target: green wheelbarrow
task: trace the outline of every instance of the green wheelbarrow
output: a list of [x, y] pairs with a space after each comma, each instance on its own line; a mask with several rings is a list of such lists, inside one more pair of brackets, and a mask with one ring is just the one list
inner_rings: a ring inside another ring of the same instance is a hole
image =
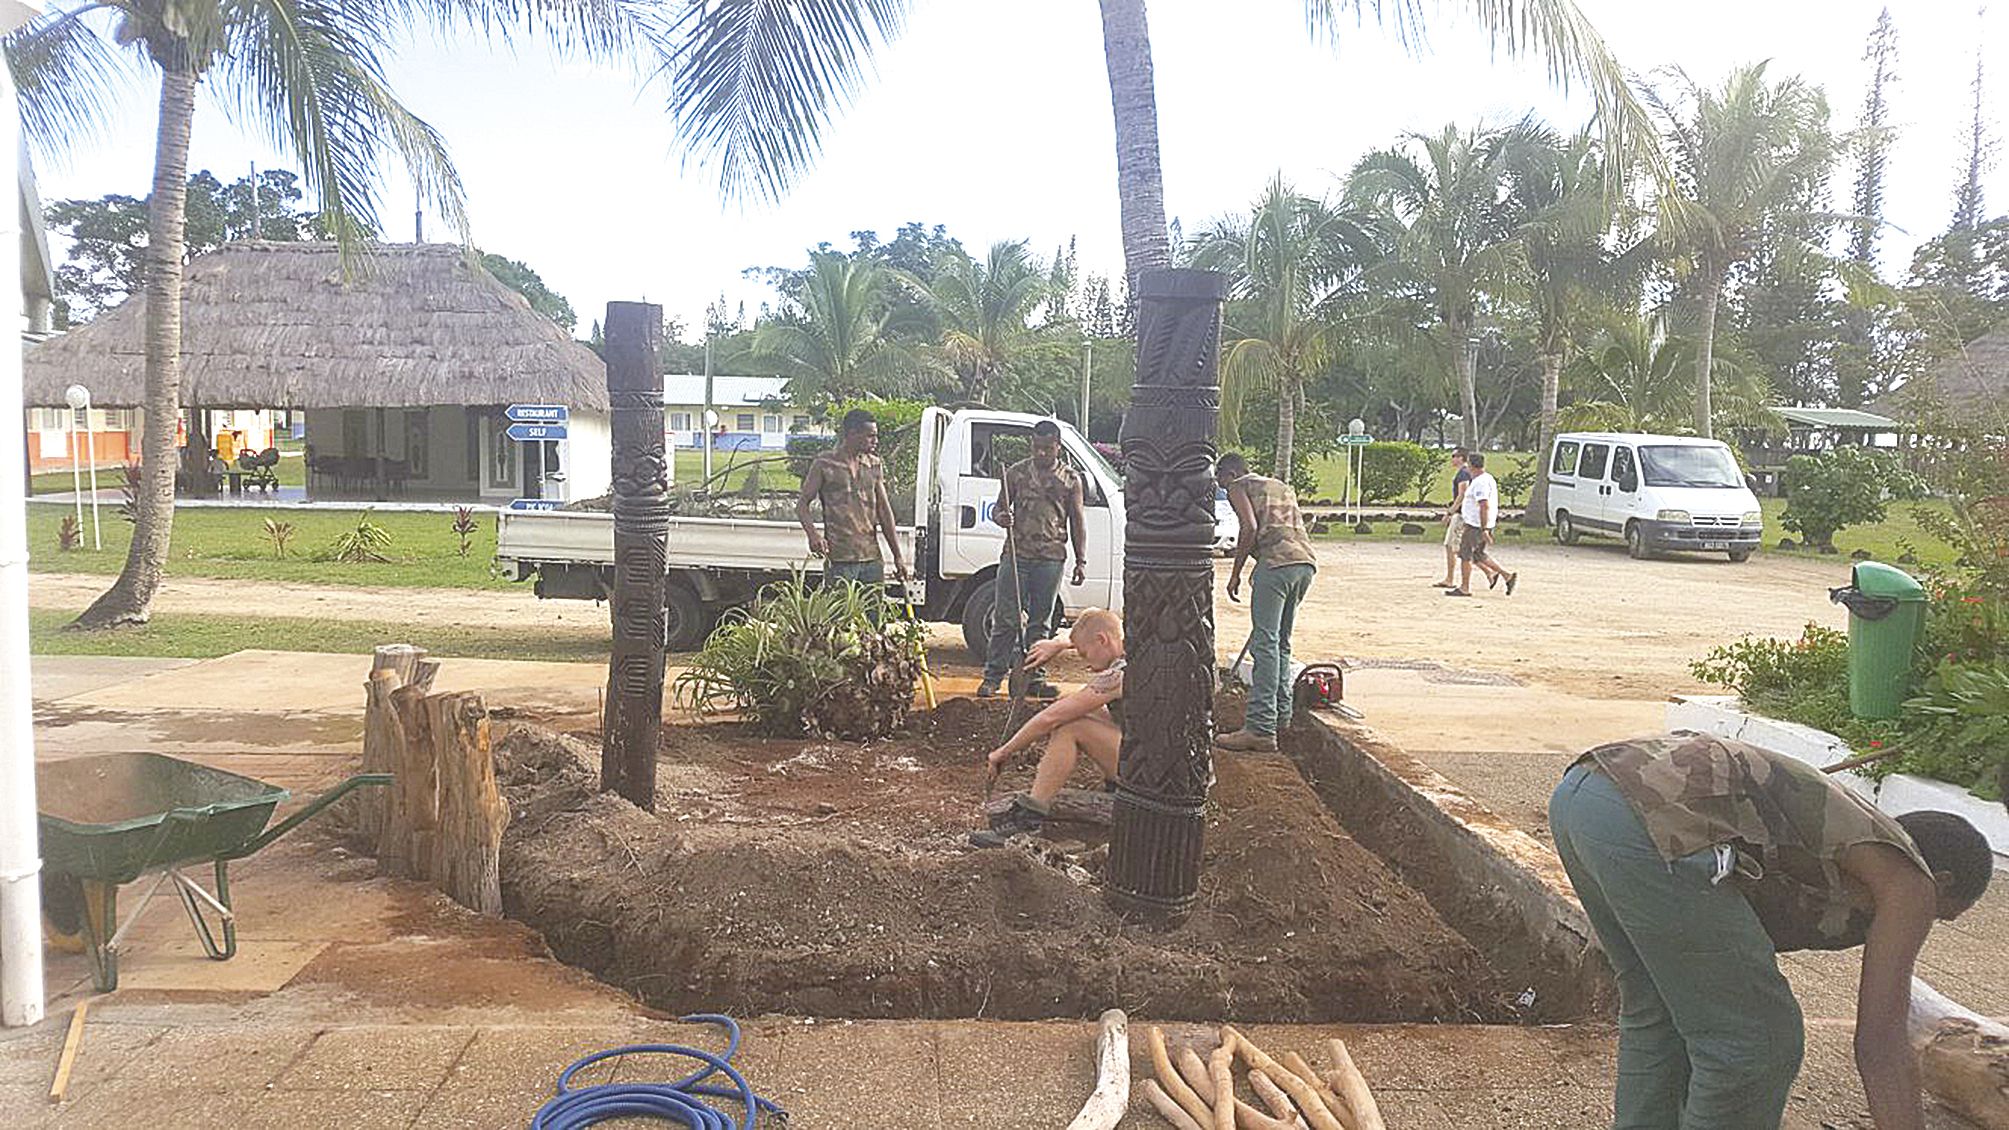
[[[236, 935], [227, 870], [229, 862], [259, 851], [359, 786], [390, 784], [390, 773], [355, 774], [281, 822], [266, 827], [275, 808], [291, 796], [285, 788], [173, 757], [146, 753], [119, 753], [47, 762], [37, 765], [38, 819], [44, 875], [44, 902], [52, 926], [68, 934], [81, 934], [98, 992], [117, 988], [119, 946], [162, 885], [171, 881], [208, 957], [226, 961], [236, 953]], [[156, 877], [122, 924], [117, 917], [117, 888], [151, 873]], [[183, 868], [204, 863], [214, 865], [214, 894], [183, 873]], [[222, 939], [219, 945], [208, 915], [220, 919]]]

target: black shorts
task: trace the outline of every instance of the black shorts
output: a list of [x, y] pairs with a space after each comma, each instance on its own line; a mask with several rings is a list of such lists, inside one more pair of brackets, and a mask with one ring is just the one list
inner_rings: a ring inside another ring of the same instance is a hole
[[1464, 527], [1457, 553], [1460, 560], [1468, 562], [1480, 562], [1488, 559], [1486, 540], [1488, 530], [1468, 524]]

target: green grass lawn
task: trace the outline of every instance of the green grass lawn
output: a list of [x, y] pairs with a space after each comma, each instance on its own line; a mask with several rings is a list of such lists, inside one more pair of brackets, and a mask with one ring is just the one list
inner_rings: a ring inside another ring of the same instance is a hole
[[[1346, 454], [1342, 452], [1313, 458], [1312, 465], [1320, 483], [1315, 498], [1337, 501], [1343, 499], [1348, 479]], [[1438, 473], [1426, 497], [1442, 505], [1450, 500], [1453, 474], [1449, 461], [1449, 451], [1441, 452]], [[1532, 455], [1525, 452], [1487, 452], [1488, 470], [1499, 476], [1512, 471]], [[1411, 492], [1404, 491], [1398, 500], [1376, 505], [1395, 506], [1404, 503], [1417, 504]]]
[[394, 639], [427, 648], [434, 656], [508, 659], [606, 662], [609, 642], [605, 638], [550, 637], [531, 629], [522, 630], [418, 627], [410, 624], [283, 617], [156, 614], [145, 627], [88, 632], [64, 631], [78, 610], [34, 609], [30, 613], [30, 643], [33, 654], [211, 658], [247, 649], [316, 652], [367, 655], [384, 640]]
[[[459, 555], [459, 538], [450, 528], [455, 516], [445, 513], [373, 512], [367, 518], [390, 533], [389, 563], [350, 564], [325, 559], [334, 540], [365, 517], [362, 511], [209, 507], [178, 509], [175, 516], [169, 572], [186, 576], [368, 586], [427, 588], [505, 588], [510, 583], [490, 572], [496, 545], [496, 522], [492, 516], [480, 516], [466, 557]], [[116, 574], [123, 564], [133, 528], [108, 509], [103, 512], [104, 550], [58, 551], [58, 525], [73, 512], [65, 506], [37, 504], [27, 508], [32, 571]], [[265, 535], [265, 520], [291, 523], [295, 532], [285, 557], [278, 558]], [[84, 546], [91, 545], [87, 513]]]

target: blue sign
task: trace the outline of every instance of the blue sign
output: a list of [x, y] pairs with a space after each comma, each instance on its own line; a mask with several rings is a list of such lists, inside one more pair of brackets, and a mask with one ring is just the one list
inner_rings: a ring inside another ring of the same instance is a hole
[[549, 499], [531, 499], [519, 498], [512, 501], [509, 505], [509, 509], [516, 511], [552, 511], [560, 509], [564, 503], [557, 500]]
[[549, 441], [565, 440], [569, 431], [566, 424], [554, 424], [516, 423], [508, 426], [505, 433], [510, 440], [522, 442]]
[[565, 424], [569, 419], [569, 409], [562, 405], [542, 405], [514, 404], [506, 407], [504, 414], [507, 420], [517, 423]]

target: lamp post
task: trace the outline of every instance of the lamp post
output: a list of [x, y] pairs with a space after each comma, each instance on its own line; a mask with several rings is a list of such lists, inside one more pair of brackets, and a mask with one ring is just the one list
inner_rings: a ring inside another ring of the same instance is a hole
[[101, 527], [95, 461], [95, 429], [91, 414], [91, 403], [89, 390], [81, 384], [72, 384], [65, 390], [65, 400], [72, 410], [71, 447], [73, 458], [73, 482], [77, 495], [77, 517], [79, 528], [82, 522], [81, 482], [77, 473], [78, 455], [76, 444], [76, 419], [80, 414], [84, 421], [84, 431], [88, 446], [85, 461], [89, 467], [93, 541], [93, 550], [102, 551]]
[[[0, 209], [0, 359], [0, 1024], [25, 1027], [43, 1019], [44, 997], [36, 789], [29, 659], [25, 441], [20, 331], [24, 317], [21, 285], [20, 114], [11, 69], [0, 65], [0, 180], [8, 199]], [[0, 34], [10, 33], [41, 14], [38, 0], [0, 0]]]

